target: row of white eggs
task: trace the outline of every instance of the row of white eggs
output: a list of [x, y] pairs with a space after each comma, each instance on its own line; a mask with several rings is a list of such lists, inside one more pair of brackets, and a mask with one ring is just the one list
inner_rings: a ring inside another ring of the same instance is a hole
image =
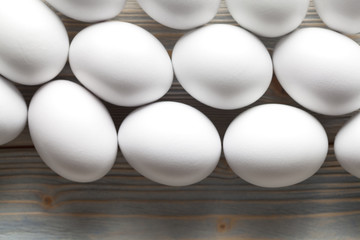
[[[275, 48], [272, 61], [269, 53], [261, 41], [253, 35], [239, 27], [221, 24], [215, 24], [194, 30], [184, 35], [175, 45], [172, 56], [172, 63], [164, 46], [152, 35], [144, 29], [129, 23], [114, 21], [95, 24], [81, 31], [73, 40], [70, 47], [66, 30], [60, 19], [44, 4], [39, 0], [5, 0], [0, 10], [0, 27], [2, 34], [0, 41], [0, 74], [12, 81], [27, 85], [36, 85], [44, 83], [55, 77], [63, 68], [69, 56], [70, 66], [78, 80], [97, 96], [110, 103], [122, 106], [138, 106], [155, 101], [163, 96], [169, 89], [173, 80], [173, 69], [178, 80], [188, 93], [201, 102], [214, 108], [227, 109], [235, 109], [244, 107], [258, 100], [270, 85], [274, 69], [280, 83], [293, 99], [305, 107], [315, 112], [327, 115], [343, 115], [357, 110], [360, 106], [360, 82], [358, 78], [360, 74], [360, 48], [358, 44], [345, 36], [330, 30], [319, 28], [308, 28], [295, 31], [280, 41]], [[20, 15], [31, 20], [25, 22], [13, 14], [20, 2], [23, 6]], [[278, 6], [288, 6], [284, 3]]]
[[[33, 141], [40, 155], [52, 169], [68, 179], [81, 182], [93, 181], [106, 174], [114, 162], [117, 151], [116, 130], [110, 116], [104, 106], [88, 92], [76, 84], [64, 81], [55, 81], [41, 88], [31, 102], [29, 113], [29, 125]], [[77, 78], [90, 90], [100, 97], [117, 105], [136, 106], [152, 102], [164, 95], [171, 85], [173, 74], [171, 61], [160, 42], [143, 29], [129, 23], [109, 22], [95, 25], [85, 29], [76, 36], [70, 48], [70, 64]], [[229, 128], [224, 140], [224, 151], [229, 164], [239, 176], [257, 185], [271, 187], [290, 185], [303, 180], [315, 173], [324, 161], [327, 150], [327, 139], [323, 128], [309, 114], [293, 108], [277, 105], [267, 105], [248, 111], [240, 116]], [[172, 103], [157, 103], [137, 110], [125, 120], [119, 131], [120, 148], [130, 164], [142, 174], [158, 182], [170, 185], [187, 185], [201, 180], [215, 168], [221, 152], [221, 141], [214, 127], [205, 116], [188, 106]], [[238, 27], [223, 25], [213, 25], [190, 32], [180, 39], [174, 49], [173, 60], [175, 73], [186, 90], [196, 98], [210, 106], [227, 109], [239, 108], [250, 104], [260, 98], [269, 85], [272, 75], [272, 61], [266, 49], [256, 37]], [[294, 99], [311, 110], [330, 115], [344, 114], [358, 109], [359, 87], [357, 79], [360, 54], [358, 45], [346, 37], [328, 30], [312, 28], [297, 31], [280, 42], [274, 53], [275, 70], [281, 83]], [[5, 34], [0, 43], [0, 74], [19, 83], [33, 85], [48, 81], [61, 70], [67, 59], [69, 43], [66, 31], [60, 20], [44, 5], [38, 0], [12, 0], [7, 2], [5, 8], [0, 8], [0, 28]], [[21, 100], [21, 95], [3, 79], [4, 86], [2, 95], [7, 106], [13, 101], [16, 108], [11, 108], [10, 121], [2, 114], [1, 136], [12, 138], [18, 134], [26, 123], [26, 106]], [[340, 147], [335, 147], [344, 167], [356, 175], [356, 159], [355, 132], [359, 125], [356, 117], [339, 136]], [[25, 5], [24, 14], [30, 12], [32, 23], [19, 21], [14, 14], [5, 14], [20, 3]], [[276, 121], [280, 123], [275, 136], [272, 128]], [[245, 148], [239, 148], [238, 142], [244, 143]], [[318, 140], [314, 144], [311, 139]]]
[[[90, 182], [100, 179], [110, 171], [116, 159], [119, 144], [122, 153], [131, 166], [144, 176], [158, 183], [173, 186], [184, 186], [193, 184], [206, 178], [217, 166], [222, 150], [221, 139], [214, 125], [204, 114], [192, 107], [181, 103], [171, 102], [160, 102], [151, 104], [133, 111], [123, 122], [117, 134], [114, 124], [109, 113], [100, 100], [78, 84], [64, 80], [55, 80], [41, 87], [32, 98], [29, 108], [28, 120], [31, 137], [40, 156], [49, 167], [61, 176], [76, 182]], [[226, 132], [223, 142], [225, 157], [229, 165], [237, 175], [250, 183], [264, 187], [283, 187], [298, 183], [314, 175], [324, 162], [328, 152], [328, 140], [325, 130], [313, 116], [298, 108], [279, 104], [268, 104], [254, 107], [240, 114], [231, 124]], [[8, 81], [0, 77], [0, 144], [7, 137], [14, 137], [26, 124], [27, 110], [25, 102], [17, 89]], [[360, 152], [357, 145], [360, 140], [360, 114], [358, 114], [338, 133], [335, 143], [335, 153], [343, 167], [355, 176], [360, 177]]]
[[[226, 0], [227, 5], [230, 12], [234, 18], [241, 26], [262, 36], [271, 37], [276, 37], [284, 35], [292, 31], [300, 25], [306, 14], [310, 0], [259, 0], [255, 1], [251, 0]], [[171, 28], [184, 30], [194, 28], [205, 24], [211, 20], [217, 13], [221, 0], [185, 0], [181, 1], [175, 0], [136, 0], [146, 13], [158, 22]], [[86, 22], [93, 22], [105, 20], [115, 17], [120, 13], [125, 5], [126, 0], [106, 0], [98, 1], [76, 0], [47, 0], [51, 5], [61, 12], [69, 17]], [[360, 32], [360, 19], [359, 12], [360, 4], [358, 0], [315, 0], [315, 4], [318, 12], [325, 23], [330, 27], [339, 31], [351, 34]]]
[[[28, 6], [24, 12], [39, 13], [28, 22], [21, 21], [14, 15], [5, 13], [14, 11], [0, 11], [0, 29], [3, 34], [0, 40], [0, 74], [12, 81], [22, 84], [31, 85], [43, 84], [57, 75], [65, 65], [68, 55], [71, 68], [78, 80], [87, 88], [103, 100], [119, 106], [138, 106], [158, 100], [171, 88], [174, 72], [178, 80], [187, 92], [201, 102], [212, 107], [222, 109], [235, 109], [244, 107], [253, 103], [263, 95], [269, 86], [273, 75], [273, 67], [280, 83], [293, 99], [305, 107], [315, 112], [327, 115], [344, 115], [360, 108], [360, 66], [360, 46], [348, 37], [333, 31], [321, 28], [307, 28], [298, 30], [283, 38], [277, 45], [273, 54], [273, 60], [262, 42], [251, 33], [239, 27], [222, 24], [211, 25], [194, 30], [181, 37], [174, 47], [171, 60], [166, 50], [159, 40], [145, 30], [133, 24], [116, 21], [99, 23], [86, 28], [76, 35], [70, 46], [66, 30], [58, 17], [39, 0], [26, 0]], [[3, 9], [11, 8], [14, 2], [25, 0], [7, 0], [8, 4]]]

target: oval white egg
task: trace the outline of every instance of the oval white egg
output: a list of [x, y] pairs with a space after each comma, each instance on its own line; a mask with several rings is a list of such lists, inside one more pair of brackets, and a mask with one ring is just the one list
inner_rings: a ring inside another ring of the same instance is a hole
[[144, 176], [158, 183], [173, 186], [183, 186], [193, 184], [202, 180], [212, 173], [216, 166], [219, 160], [221, 152], [221, 141], [218, 132], [212, 123], [206, 116], [196, 109], [184, 104], [173, 102], [159, 102], [138, 109], [131, 113], [123, 122], [120, 127], [118, 135], [120, 149], [126, 159], [132, 167]]
[[23, 97], [17, 88], [11, 83], [4, 78], [0, 76], [0, 145], [5, 144], [15, 139], [23, 130], [27, 122], [27, 106]]
[[115, 161], [118, 149], [117, 144], [117, 133], [112, 119], [108, 111], [100, 101], [84, 88], [72, 82], [64, 80], [58, 80], [49, 83], [38, 90], [32, 99], [29, 108], [29, 113], [28, 120], [31, 137], [37, 151], [44, 162], [55, 172], [63, 177], [76, 182], [89, 182], [97, 180], [101, 178], [108, 173]]
[[68, 58], [69, 40], [65, 27], [57, 15], [53, 12], [40, 0], [2, 0], [0, 3], [0, 30], [1, 34], [0, 41], [0, 74], [12, 81], [26, 85], [38, 85], [53, 79], [63, 68]]
[[248, 110], [239, 115], [231, 124], [227, 130], [224, 139], [224, 151], [227, 162], [233, 171], [240, 177], [248, 182], [258, 186], [272, 188], [289, 186], [301, 182], [315, 174], [322, 165], [327, 155], [328, 149], [328, 141], [326, 133], [324, 129], [321, 125], [314, 117], [302, 110], [289, 106], [277, 104], [268, 104], [255, 107]]
[[235, 20], [243, 27], [261, 36], [268, 37], [278, 37], [286, 34], [296, 29], [301, 23], [305, 17], [309, 6], [309, 0], [236, 0], [226, 0], [229, 11]]
[[355, 34], [360, 32], [360, 0], [315, 0], [316, 9], [321, 18], [327, 26], [335, 30], [349, 34]]
[[330, 30], [319, 28], [306, 28], [297, 31], [286, 37], [279, 42], [274, 51], [273, 57], [275, 72], [280, 84], [293, 99], [303, 106], [315, 112], [327, 115], [343, 115], [354, 111], [360, 108], [360, 47], [356, 42], [345, 36]]
[[123, 22], [111, 21], [112, 22], [99, 23], [82, 30], [74, 39], [71, 44], [69, 59], [71, 67], [77, 79], [91, 91], [104, 100], [113, 104], [123, 106], [130, 107], [137, 106], [149, 103], [159, 99], [168, 91], [171, 86], [173, 78], [173, 72], [170, 58], [165, 48], [155, 37], [145, 30], [133, 24]]
[[126, 0], [97, 0], [93, 1], [85, 0], [46, 0], [49, 4], [62, 13], [67, 16], [74, 19], [85, 22], [94, 22], [106, 20], [117, 16], [121, 12], [125, 5]]
[[360, 113], [357, 113], [354, 117], [347, 122], [340, 130], [335, 139], [334, 146], [335, 154], [338, 161], [345, 170], [354, 176], [360, 178], [360, 150], [359, 146], [360, 140]]
[[173, 65], [176, 77], [181, 84], [188, 93], [199, 101], [214, 108], [225, 109], [237, 109], [251, 104], [260, 98], [267, 90], [271, 82], [273, 73], [272, 62], [271, 58], [267, 50], [260, 40], [250, 33], [238, 27], [221, 24], [214, 24], [193, 31], [183, 36], [175, 45], [172, 56]]
[[197, 27], [205, 24], [212, 20], [215, 16], [217, 12], [220, 5], [221, 0], [155, 0], [137, 0], [139, 4], [148, 15], [156, 21], [165, 26], [172, 28], [181, 30], [185, 30]]

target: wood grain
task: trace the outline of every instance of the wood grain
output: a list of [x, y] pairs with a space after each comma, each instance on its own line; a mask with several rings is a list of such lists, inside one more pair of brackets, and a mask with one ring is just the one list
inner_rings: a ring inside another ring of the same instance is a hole
[[[234, 175], [223, 159], [210, 177], [198, 184], [182, 188], [174, 188], [158, 185], [142, 177], [129, 166], [120, 154], [115, 166], [108, 176], [97, 182], [89, 184], [80, 184], [72, 183], [59, 177], [46, 167], [35, 152], [27, 129], [14, 141], [0, 148], [0, 239], [100, 239], [107, 240], [114, 239], [131, 240], [154, 239], [161, 240], [165, 239], [198, 240], [219, 239], [224, 240], [249, 239], [360, 239], [360, 181], [346, 173], [339, 165], [334, 156], [332, 146], [335, 135], [339, 129], [351, 116], [331, 117], [315, 114], [325, 127], [329, 137], [330, 151], [325, 164], [317, 174], [305, 182], [292, 187], [277, 189], [264, 189], [249, 185]], [[175, 42], [186, 32], [168, 29], [155, 22], [144, 13], [134, 0], [129, 0], [124, 11], [116, 19], [134, 23], [153, 33], [165, 45], [170, 55]], [[198, 102], [189, 96], [175, 80], [170, 92], [162, 99], [182, 102], [192, 105], [208, 115], [215, 124], [222, 136], [230, 122], [240, 113], [245, 110], [225, 111], [213, 109]], [[284, 103], [299, 107], [294, 101], [290, 99], [274, 77], [270, 88], [264, 96], [252, 106], [267, 103]], [[66, 25], [71, 39], [81, 30], [89, 25], [72, 20], [58, 13]], [[112, 115], [117, 127], [132, 109], [106, 104]], [[301, 27], [324, 27], [311, 2], [307, 17]], [[236, 24], [229, 14], [223, 1], [219, 12], [212, 23]], [[18, 86], [28, 102], [38, 87], [22, 86]], [[57, 78], [76, 81], [68, 65]], [[271, 52], [279, 39], [261, 38]], [[360, 35], [352, 35], [353, 39], [360, 44]]]

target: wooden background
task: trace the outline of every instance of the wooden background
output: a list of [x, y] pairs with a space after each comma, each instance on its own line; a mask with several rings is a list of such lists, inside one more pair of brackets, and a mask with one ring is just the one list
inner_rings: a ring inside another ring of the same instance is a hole
[[[329, 135], [330, 150], [327, 160], [319, 172], [309, 180], [295, 186], [278, 189], [265, 189], [252, 186], [235, 176], [223, 158], [210, 178], [190, 187], [175, 188], [158, 185], [142, 177], [129, 166], [120, 154], [112, 171], [100, 181], [88, 184], [79, 184], [70, 182], [61, 178], [48, 169], [35, 152], [27, 129], [14, 141], [0, 148], [0, 239], [58, 239], [97, 239], [108, 240], [112, 239], [131, 240], [153, 239], [160, 240], [171, 239], [188, 240], [192, 239], [203, 240], [220, 239], [224, 240], [251, 239], [360, 239], [360, 180], [349, 175], [338, 165], [333, 152], [333, 141], [336, 133], [350, 116], [330, 117], [315, 115], [324, 125]], [[166, 46], [170, 55], [174, 44], [185, 32], [168, 29], [156, 23], [143, 12], [134, 0], [129, 0], [124, 10], [116, 19], [123, 21], [132, 22], [152, 32]], [[192, 105], [208, 115], [215, 124], [222, 136], [230, 122], [244, 109], [233, 111], [216, 110], [201, 104], [190, 97], [175, 80], [171, 90], [163, 99], [183, 102]], [[283, 103], [297, 106], [281, 88], [274, 77], [272, 85], [263, 98], [254, 104], [271, 103]], [[301, 27], [324, 27], [311, 2], [308, 14]], [[71, 39], [81, 30], [88, 25], [67, 18], [58, 13], [66, 25]], [[117, 107], [106, 103], [111, 112], [117, 127], [128, 113], [134, 109]], [[223, 1], [220, 10], [212, 23], [236, 24], [229, 14]], [[38, 87], [18, 86], [28, 102]], [[57, 78], [76, 81], [68, 65]], [[278, 40], [262, 38], [271, 53]], [[360, 35], [350, 36], [360, 43]]]

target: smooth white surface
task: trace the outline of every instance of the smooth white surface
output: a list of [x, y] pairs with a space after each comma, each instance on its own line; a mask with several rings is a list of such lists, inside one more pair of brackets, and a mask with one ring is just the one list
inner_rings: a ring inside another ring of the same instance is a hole
[[53, 171], [67, 179], [78, 182], [89, 182], [97, 180], [103, 177], [111, 168], [115, 161], [118, 149], [117, 144], [117, 133], [112, 119], [108, 111], [102, 103], [84, 88], [72, 82], [63, 80], [57, 80], [42, 87], [38, 90], [31, 101], [29, 109], [29, 126], [31, 137], [36, 149], [43, 160]]
[[6, 144], [14, 139], [21, 133], [25, 126], [27, 121], [27, 107], [25, 101], [23, 97], [17, 88], [11, 83], [4, 78], [0, 76], [0, 145]]
[[268, 104], [252, 108], [239, 115], [230, 125], [226, 132], [224, 139], [224, 151], [227, 162], [233, 171], [244, 180], [255, 185], [272, 188], [289, 186], [303, 181], [316, 173], [323, 163], [327, 155], [328, 149], [328, 141], [326, 133], [324, 129], [321, 125], [314, 117], [302, 110], [290, 106], [277, 104]]
[[273, 71], [271, 58], [267, 50], [260, 40], [250, 33], [238, 27], [221, 24], [217, 24], [207, 26], [191, 32], [183, 36], [176, 44], [173, 51], [172, 58], [175, 73], [180, 83], [188, 93], [201, 102], [214, 108], [227, 109], [235, 109], [247, 106], [259, 99], [267, 90], [271, 82]]
[[71, 68], [77, 78], [84, 85], [91, 91], [104, 100], [116, 105], [131, 107], [146, 104], [159, 99], [168, 91], [171, 86], [173, 79], [173, 72], [170, 58], [165, 48], [155, 37], [145, 30], [133, 24], [122, 22], [112, 21], [93, 25], [81, 31], [74, 39], [71, 44], [69, 59]]
[[268, 37], [278, 37], [286, 34], [296, 29], [302, 22], [306, 15], [310, 0], [226, 0], [229, 11], [235, 20], [243, 27], [261, 36]]
[[141, 174], [146, 177], [156, 182], [167, 185], [174, 186], [183, 186], [193, 184], [202, 180], [208, 176], [215, 168], [219, 160], [221, 152], [221, 141], [218, 132], [212, 123], [206, 116], [196, 109], [181, 103], [171, 102], [160, 102], [146, 106], [134, 111], [125, 119], [120, 127], [118, 136], [120, 148], [124, 156], [131, 166]]
[[53, 79], [63, 68], [67, 60], [69, 47], [69, 39], [65, 27], [57, 15], [53, 12], [40, 0], [0, 0], [0, 74], [15, 82], [26, 85], [38, 85]]
[[344, 169], [356, 177], [360, 178], [360, 146], [359, 148], [360, 140], [360, 113], [356, 115], [346, 123], [336, 136], [334, 146], [335, 154], [338, 161]]
[[335, 30], [349, 34], [355, 34], [360, 32], [360, 0], [314, 0], [316, 9], [321, 18], [327, 26]]
[[176, 29], [184, 30], [194, 28], [205, 24], [212, 20], [215, 16], [219, 8], [221, 0], [137, 0], [139, 4], [148, 15], [156, 21], [165, 26]]
[[59, 11], [65, 15], [69, 17], [80, 21], [87, 22], [95, 22], [104, 20], [112, 18], [118, 15], [122, 10], [127, 0], [45, 0], [50, 4]]
[[301, 105], [315, 112], [327, 115], [343, 115], [354, 111], [360, 108], [360, 47], [356, 42], [345, 36], [330, 30], [319, 28], [306, 28], [297, 31], [286, 37], [279, 42], [274, 51], [273, 57], [275, 72], [280, 83], [290, 96]]

